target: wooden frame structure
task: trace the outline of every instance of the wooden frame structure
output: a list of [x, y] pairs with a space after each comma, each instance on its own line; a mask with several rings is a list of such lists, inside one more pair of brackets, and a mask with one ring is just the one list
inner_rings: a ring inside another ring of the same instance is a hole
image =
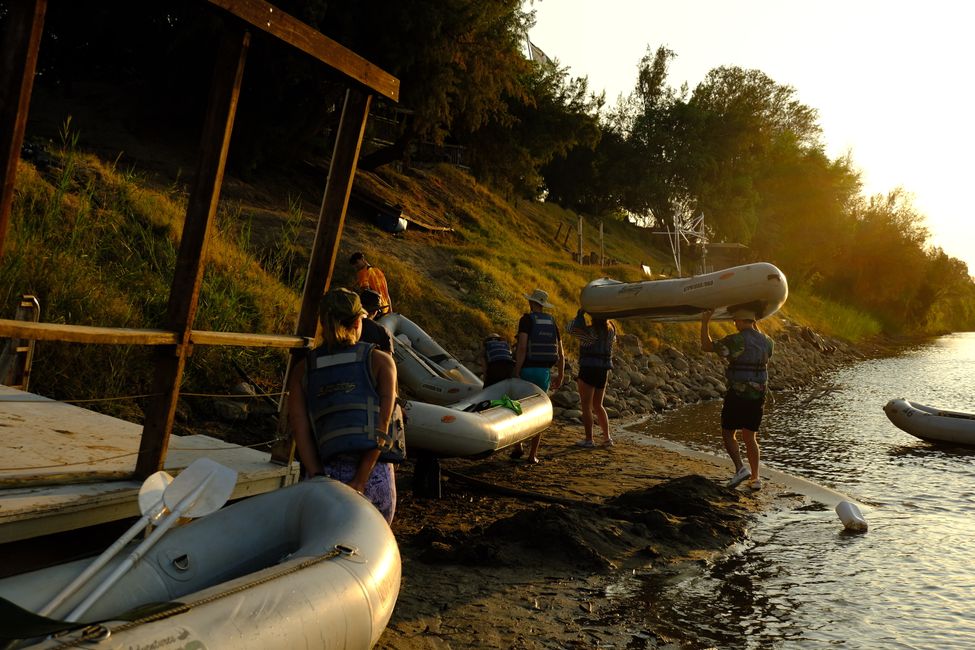
[[[204, 0], [231, 15], [223, 33], [213, 77], [196, 176], [192, 185], [169, 298], [165, 330], [127, 329], [0, 320], [0, 336], [101, 344], [135, 344], [155, 347], [153, 396], [147, 408], [134, 478], [143, 479], [162, 468], [168, 448], [185, 363], [194, 345], [267, 346], [292, 349], [293, 354], [307, 345], [315, 330], [318, 301], [331, 282], [356, 166], [373, 93], [398, 101], [400, 81], [361, 57], [264, 0]], [[211, 225], [215, 217], [252, 29], [260, 29], [345, 75], [350, 82], [332, 155], [294, 337], [193, 330]], [[0, 191], [0, 258], [7, 232], [17, 165], [25, 128], [47, 0], [11, 0], [4, 52], [0, 53]], [[291, 444], [287, 450], [276, 449], [272, 459], [288, 463], [293, 455]]]

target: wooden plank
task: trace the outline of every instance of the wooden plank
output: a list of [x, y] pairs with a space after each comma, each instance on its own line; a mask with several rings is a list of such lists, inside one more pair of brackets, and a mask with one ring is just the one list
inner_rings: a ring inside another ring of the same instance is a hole
[[368, 88], [394, 101], [399, 101], [399, 80], [362, 57], [264, 0], [207, 0], [213, 4], [222, 8], [252, 25], [274, 36], [344, 74]]
[[159, 470], [165, 458], [176, 409], [178, 395], [189, 347], [192, 325], [196, 314], [210, 227], [216, 213], [250, 37], [249, 33], [235, 25], [226, 27], [217, 57], [203, 133], [199, 164], [189, 199], [168, 305], [168, 329], [177, 332], [177, 346], [168, 349], [158, 348], [151, 393], [160, 395], [149, 400], [136, 472], [137, 478], [144, 478]]
[[0, 181], [0, 260], [3, 255], [11, 208], [16, 174], [28, 113], [33, 82], [47, 4], [47, 0], [15, 0], [6, 4], [8, 13], [0, 51], [0, 166]]
[[[347, 92], [334, 147], [314, 242], [312, 247], [296, 332], [297, 336], [313, 337], [317, 329], [318, 305], [323, 294], [330, 286], [340, 242], [359, 155], [371, 104], [371, 96], [351, 88]], [[294, 456], [294, 446], [287, 433], [287, 414], [284, 408], [286, 400], [282, 399], [279, 415], [279, 442], [272, 450], [272, 461], [286, 464], [290, 463]], [[297, 352], [293, 351], [289, 362], [284, 385], [288, 386], [288, 378], [292, 372]]]
[[175, 345], [178, 337], [174, 332], [155, 329], [122, 328], [48, 323], [33, 323], [7, 319], [0, 319], [0, 337], [40, 340], [45, 341], [62, 341], [76, 343], [144, 345]]
[[[0, 338], [9, 338], [95, 344], [158, 345], [177, 345], [178, 333], [157, 329], [117, 328], [66, 324], [36, 323], [0, 318]], [[310, 338], [288, 335], [190, 330], [190, 343], [194, 345], [209, 345], [284, 348], [307, 348], [310, 343]]]
[[254, 334], [231, 332], [221, 332], [197, 330], [191, 330], [191, 344], [196, 345], [217, 345], [224, 346], [257, 347], [303, 349], [309, 347], [311, 342], [311, 337], [292, 336], [288, 335]]

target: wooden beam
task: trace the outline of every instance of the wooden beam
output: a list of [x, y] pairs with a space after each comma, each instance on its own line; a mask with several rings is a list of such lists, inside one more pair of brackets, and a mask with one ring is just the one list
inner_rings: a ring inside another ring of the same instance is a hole
[[[113, 344], [154, 346], [161, 345], [175, 346], [178, 342], [177, 332], [158, 329], [118, 328], [66, 324], [38, 323], [7, 319], [0, 319], [0, 338], [13, 338], [31, 340], [56, 341], [91, 344]], [[309, 344], [309, 337], [269, 334], [191, 330], [189, 342], [193, 345], [208, 345], [283, 348], [306, 348]]]
[[193, 345], [211, 345], [249, 347], [261, 347], [287, 349], [304, 349], [309, 347], [311, 338], [298, 336], [242, 333], [234, 332], [221, 332], [197, 330], [192, 330], [190, 340]]
[[162, 468], [174, 419], [181, 381], [190, 346], [192, 325], [196, 314], [210, 227], [216, 213], [250, 38], [250, 34], [237, 24], [226, 26], [218, 53], [204, 128], [198, 169], [190, 194], [169, 299], [167, 328], [177, 333], [177, 345], [157, 350], [154, 377], [151, 392], [160, 396], [151, 398], [147, 406], [139, 456], [136, 467], [136, 478], [143, 479]]
[[175, 332], [154, 329], [116, 328], [48, 323], [34, 323], [0, 318], [0, 338], [15, 338], [45, 341], [60, 341], [78, 343], [141, 345], [175, 345], [177, 341]]
[[[347, 92], [334, 148], [314, 242], [312, 247], [296, 332], [296, 336], [313, 337], [317, 331], [318, 306], [322, 296], [330, 286], [343, 229], [345, 217], [371, 103], [371, 96], [351, 87]], [[272, 450], [272, 461], [286, 464], [292, 461], [294, 453], [294, 444], [287, 435], [287, 414], [284, 408], [286, 400], [282, 398], [279, 416], [279, 441]], [[298, 352], [293, 350], [283, 385], [287, 386]]]
[[399, 80], [362, 57], [264, 0], [207, 0], [250, 24], [276, 37], [342, 73], [368, 88], [394, 101], [399, 101]]
[[8, 3], [7, 27], [3, 35], [3, 46], [0, 50], [0, 167], [0, 181], [0, 260], [3, 255], [11, 208], [17, 168], [29, 109], [30, 99], [47, 4], [47, 0], [15, 0]]

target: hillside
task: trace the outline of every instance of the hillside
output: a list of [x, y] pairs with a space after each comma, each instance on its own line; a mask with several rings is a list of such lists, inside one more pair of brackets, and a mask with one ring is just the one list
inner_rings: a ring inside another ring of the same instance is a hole
[[[654, 248], [649, 231], [620, 221], [603, 220], [604, 254], [619, 263], [604, 267], [576, 263], [578, 215], [548, 203], [505, 200], [457, 168], [440, 166], [357, 175], [355, 194], [402, 206], [403, 213], [434, 229], [411, 224], [404, 232], [390, 233], [375, 225], [374, 210], [357, 200], [350, 207], [335, 268], [334, 285], [351, 284], [350, 254], [359, 249], [388, 276], [395, 309], [420, 325], [447, 349], [469, 364], [482, 337], [493, 330], [513, 338], [517, 320], [526, 307], [524, 295], [536, 287], [548, 290], [560, 323], [574, 315], [581, 287], [598, 276], [634, 281], [642, 277], [641, 263], [660, 270], [671, 265], [669, 253]], [[164, 312], [186, 200], [185, 166], [190, 154], [98, 133], [98, 142], [85, 142], [66, 120], [55, 137], [32, 136], [18, 172], [17, 192], [0, 287], [0, 305], [8, 318], [22, 292], [39, 296], [44, 321], [119, 327], [159, 327]], [[197, 329], [292, 334], [327, 167], [324, 161], [306, 161], [245, 181], [230, 171], [225, 181], [200, 298]], [[116, 398], [147, 393], [149, 356], [143, 348], [39, 344], [31, 386], [37, 392], [61, 399], [114, 400], [92, 406], [136, 421], [142, 417], [137, 401]], [[286, 355], [276, 350], [197, 348], [187, 368], [183, 392], [225, 395], [241, 378], [238, 367], [264, 392], [280, 392]], [[856, 338], [868, 318], [811, 296], [793, 294], [784, 311], [762, 323], [774, 336], [787, 322], [812, 326], [827, 335]], [[695, 324], [659, 324], [629, 319], [620, 325], [646, 351], [698, 349]], [[584, 218], [584, 253], [599, 251], [599, 222]], [[184, 410], [182, 422], [193, 416]]]

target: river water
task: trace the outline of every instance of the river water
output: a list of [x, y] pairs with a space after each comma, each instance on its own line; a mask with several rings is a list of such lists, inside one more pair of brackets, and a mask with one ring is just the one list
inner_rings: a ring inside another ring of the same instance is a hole
[[[862, 362], [826, 376], [820, 390], [797, 396], [780, 395], [768, 408], [760, 439], [767, 466], [834, 488], [860, 502], [870, 530], [863, 535], [846, 534], [832, 508], [817, 505], [762, 516], [752, 526], [747, 540], [697, 575], [679, 580], [634, 579], [633, 591], [653, 622], [686, 639], [688, 648], [975, 648], [975, 449], [928, 444], [892, 426], [881, 408], [890, 399], [899, 397], [952, 410], [975, 412], [975, 332], [941, 337], [892, 357]], [[709, 402], [660, 416], [643, 427], [649, 435], [674, 441], [691, 448], [724, 454], [717, 425], [720, 402]]]

